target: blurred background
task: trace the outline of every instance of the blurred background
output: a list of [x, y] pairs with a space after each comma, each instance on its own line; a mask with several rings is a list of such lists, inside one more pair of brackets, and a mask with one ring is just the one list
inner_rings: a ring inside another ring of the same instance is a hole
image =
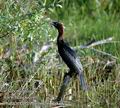
[[[88, 93], [83, 92], [79, 84], [79, 79], [73, 78], [66, 91], [64, 101], [64, 107], [75, 108], [83, 107], [104, 108], [120, 108], [120, 35], [120, 0], [0, 0], [0, 105], [2, 106], [17, 107], [44, 108], [56, 106], [57, 105], [50, 102], [54, 99], [58, 94], [64, 73], [68, 71], [68, 69], [61, 59], [57, 51], [56, 41], [57, 31], [49, 24], [53, 21], [59, 21], [64, 24], [65, 29], [64, 32], [64, 37], [67, 42], [75, 49], [78, 55], [81, 58], [81, 62], [83, 65], [85, 77], [90, 88]], [[93, 47], [85, 48], [79, 47], [85, 45], [92, 42], [96, 42], [100, 40], [100, 44]], [[101, 43], [105, 41], [105, 45]]]

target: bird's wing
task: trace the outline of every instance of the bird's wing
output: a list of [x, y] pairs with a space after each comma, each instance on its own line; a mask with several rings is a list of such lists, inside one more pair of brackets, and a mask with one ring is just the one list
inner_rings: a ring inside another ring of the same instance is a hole
[[[58, 50], [61, 52], [58, 52], [62, 54], [60, 54], [64, 61], [68, 66], [70, 68], [72, 68], [78, 72], [82, 72], [83, 70], [83, 69], [78, 57], [77, 56], [75, 51], [71, 48], [63, 41], [60, 42], [62, 43], [59, 42], [61, 47], [63, 48], [62, 49], [63, 51]], [[60, 48], [60, 49], [61, 49], [61, 48]]]
[[70, 56], [74, 56], [72, 57], [76, 58], [76, 54], [74, 50], [71, 48], [65, 43], [64, 42], [64, 47], [65, 51], [66, 51], [72, 55]]
[[77, 56], [76, 61], [76, 65], [78, 65], [78, 67], [79, 67], [81, 71], [83, 71], [83, 67], [81, 63], [79, 58]]
[[[68, 47], [64, 47], [64, 52], [65, 52], [65, 55], [64, 55], [66, 59], [67, 62], [66, 64], [70, 64], [72, 66], [72, 68], [74, 68], [76, 71], [81, 73], [83, 71], [83, 68], [82, 65], [78, 57], [76, 56], [76, 53], [74, 52], [75, 51]], [[66, 49], [67, 48], [67, 49]], [[66, 56], [65, 55], [66, 55]]]
[[68, 45], [64, 44], [63, 51], [63, 53], [61, 54], [64, 61], [68, 66], [70, 69], [73, 69], [73, 71], [76, 71], [79, 77], [81, 86], [82, 86], [83, 90], [85, 90], [86, 91], [88, 87], [87, 86], [86, 82], [84, 78], [83, 69], [82, 65], [79, 59], [76, 55], [75, 51], [71, 49]]
[[87, 86], [86, 82], [84, 78], [83, 69], [82, 65], [79, 59], [80, 58], [74, 57], [72, 56], [70, 52], [69, 54], [69, 50], [64, 50], [66, 56], [64, 57], [66, 57], [65, 61], [66, 59], [66, 63], [69, 67], [69, 64], [71, 68], [69, 69], [72, 69], [77, 72], [80, 82], [81, 85], [84, 91], [85, 90], [86, 91], [88, 87]]

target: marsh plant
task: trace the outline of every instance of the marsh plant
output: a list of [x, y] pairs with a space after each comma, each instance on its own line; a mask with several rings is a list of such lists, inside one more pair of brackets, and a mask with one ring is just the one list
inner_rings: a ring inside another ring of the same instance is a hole
[[[93, 1], [87, 0], [28, 0], [1, 0], [0, 3], [0, 106], [19, 107], [24, 108], [28, 107], [35, 108], [39, 106], [43, 107], [47, 107], [54, 106], [59, 103], [53, 103], [52, 101], [58, 94], [61, 83], [63, 79], [64, 73], [68, 71], [68, 69], [61, 59], [58, 53], [56, 43], [57, 33], [55, 29], [50, 26], [50, 22], [54, 20], [59, 21], [63, 23], [65, 27], [65, 32], [64, 36], [66, 41], [75, 49], [80, 58], [83, 65], [85, 78], [90, 88], [86, 94], [80, 87], [78, 79], [72, 80], [67, 89], [65, 95], [64, 99], [62, 104], [59, 105], [74, 108], [84, 107], [103, 108], [115, 108], [120, 107], [120, 35], [120, 0], [91, 0]], [[83, 46], [94, 43], [101, 40], [105, 40], [108, 39], [112, 39], [105, 43], [85, 48], [80, 48]]]

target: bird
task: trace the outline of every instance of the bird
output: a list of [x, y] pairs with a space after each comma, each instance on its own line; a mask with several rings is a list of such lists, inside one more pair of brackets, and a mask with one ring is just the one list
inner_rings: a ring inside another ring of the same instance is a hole
[[65, 73], [63, 80], [63, 82], [60, 89], [58, 96], [58, 97], [54, 100], [58, 102], [62, 100], [64, 96], [64, 93], [70, 81], [73, 76], [78, 76], [78, 77], [80, 81], [80, 85], [81, 85], [83, 90], [86, 91], [88, 90], [87, 84], [84, 78], [83, 69], [83, 67], [77, 55], [76, 56], [76, 52], [64, 41], [64, 27], [62, 23], [55, 21], [54, 20], [51, 24], [58, 30], [58, 34], [57, 41], [58, 52], [65, 64], [68, 66], [69, 70], [67, 73]]

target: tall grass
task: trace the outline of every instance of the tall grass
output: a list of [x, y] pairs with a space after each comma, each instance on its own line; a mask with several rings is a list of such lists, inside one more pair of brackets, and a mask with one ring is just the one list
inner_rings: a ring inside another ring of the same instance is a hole
[[[119, 0], [110, 1], [108, 0], [97, 1], [97, 0], [90, 1], [86, 0], [73, 0], [75, 1], [67, 0], [62, 1], [60, 0], [35, 0], [27, 1], [7, 0], [0, 2], [0, 9], [1, 13], [0, 20], [1, 24], [0, 25], [0, 85], [0, 105], [7, 104], [16, 105], [21, 103], [25, 108], [28, 103], [30, 107], [38, 107], [35, 105], [42, 105], [46, 107], [50, 107], [50, 101], [57, 96], [64, 73], [68, 71], [68, 69], [61, 59], [58, 54], [55, 40], [57, 36], [57, 31], [50, 26], [50, 22], [53, 20], [58, 20], [64, 23], [65, 28], [65, 32], [64, 36], [66, 41], [70, 43], [70, 46], [78, 48], [76, 50], [81, 59], [84, 69], [84, 74], [90, 88], [87, 94], [82, 91], [77, 78], [73, 78], [66, 91], [64, 101], [65, 105], [70, 104], [71, 108], [74, 107], [104, 107], [102, 108], [110, 107], [114, 108], [120, 106], [120, 94], [119, 90], [120, 88], [119, 84], [120, 74], [120, 43], [120, 29], [119, 10], [120, 4]], [[94, 39], [96, 41], [108, 38], [109, 37], [114, 37], [113, 43], [105, 44], [99, 46], [93, 47], [96, 49], [110, 54], [113, 56], [104, 55], [94, 50], [90, 49], [80, 49], [79, 46], [87, 43]], [[46, 46], [48, 49], [46, 50], [41, 49]], [[117, 59], [113, 58], [114, 55]]]

